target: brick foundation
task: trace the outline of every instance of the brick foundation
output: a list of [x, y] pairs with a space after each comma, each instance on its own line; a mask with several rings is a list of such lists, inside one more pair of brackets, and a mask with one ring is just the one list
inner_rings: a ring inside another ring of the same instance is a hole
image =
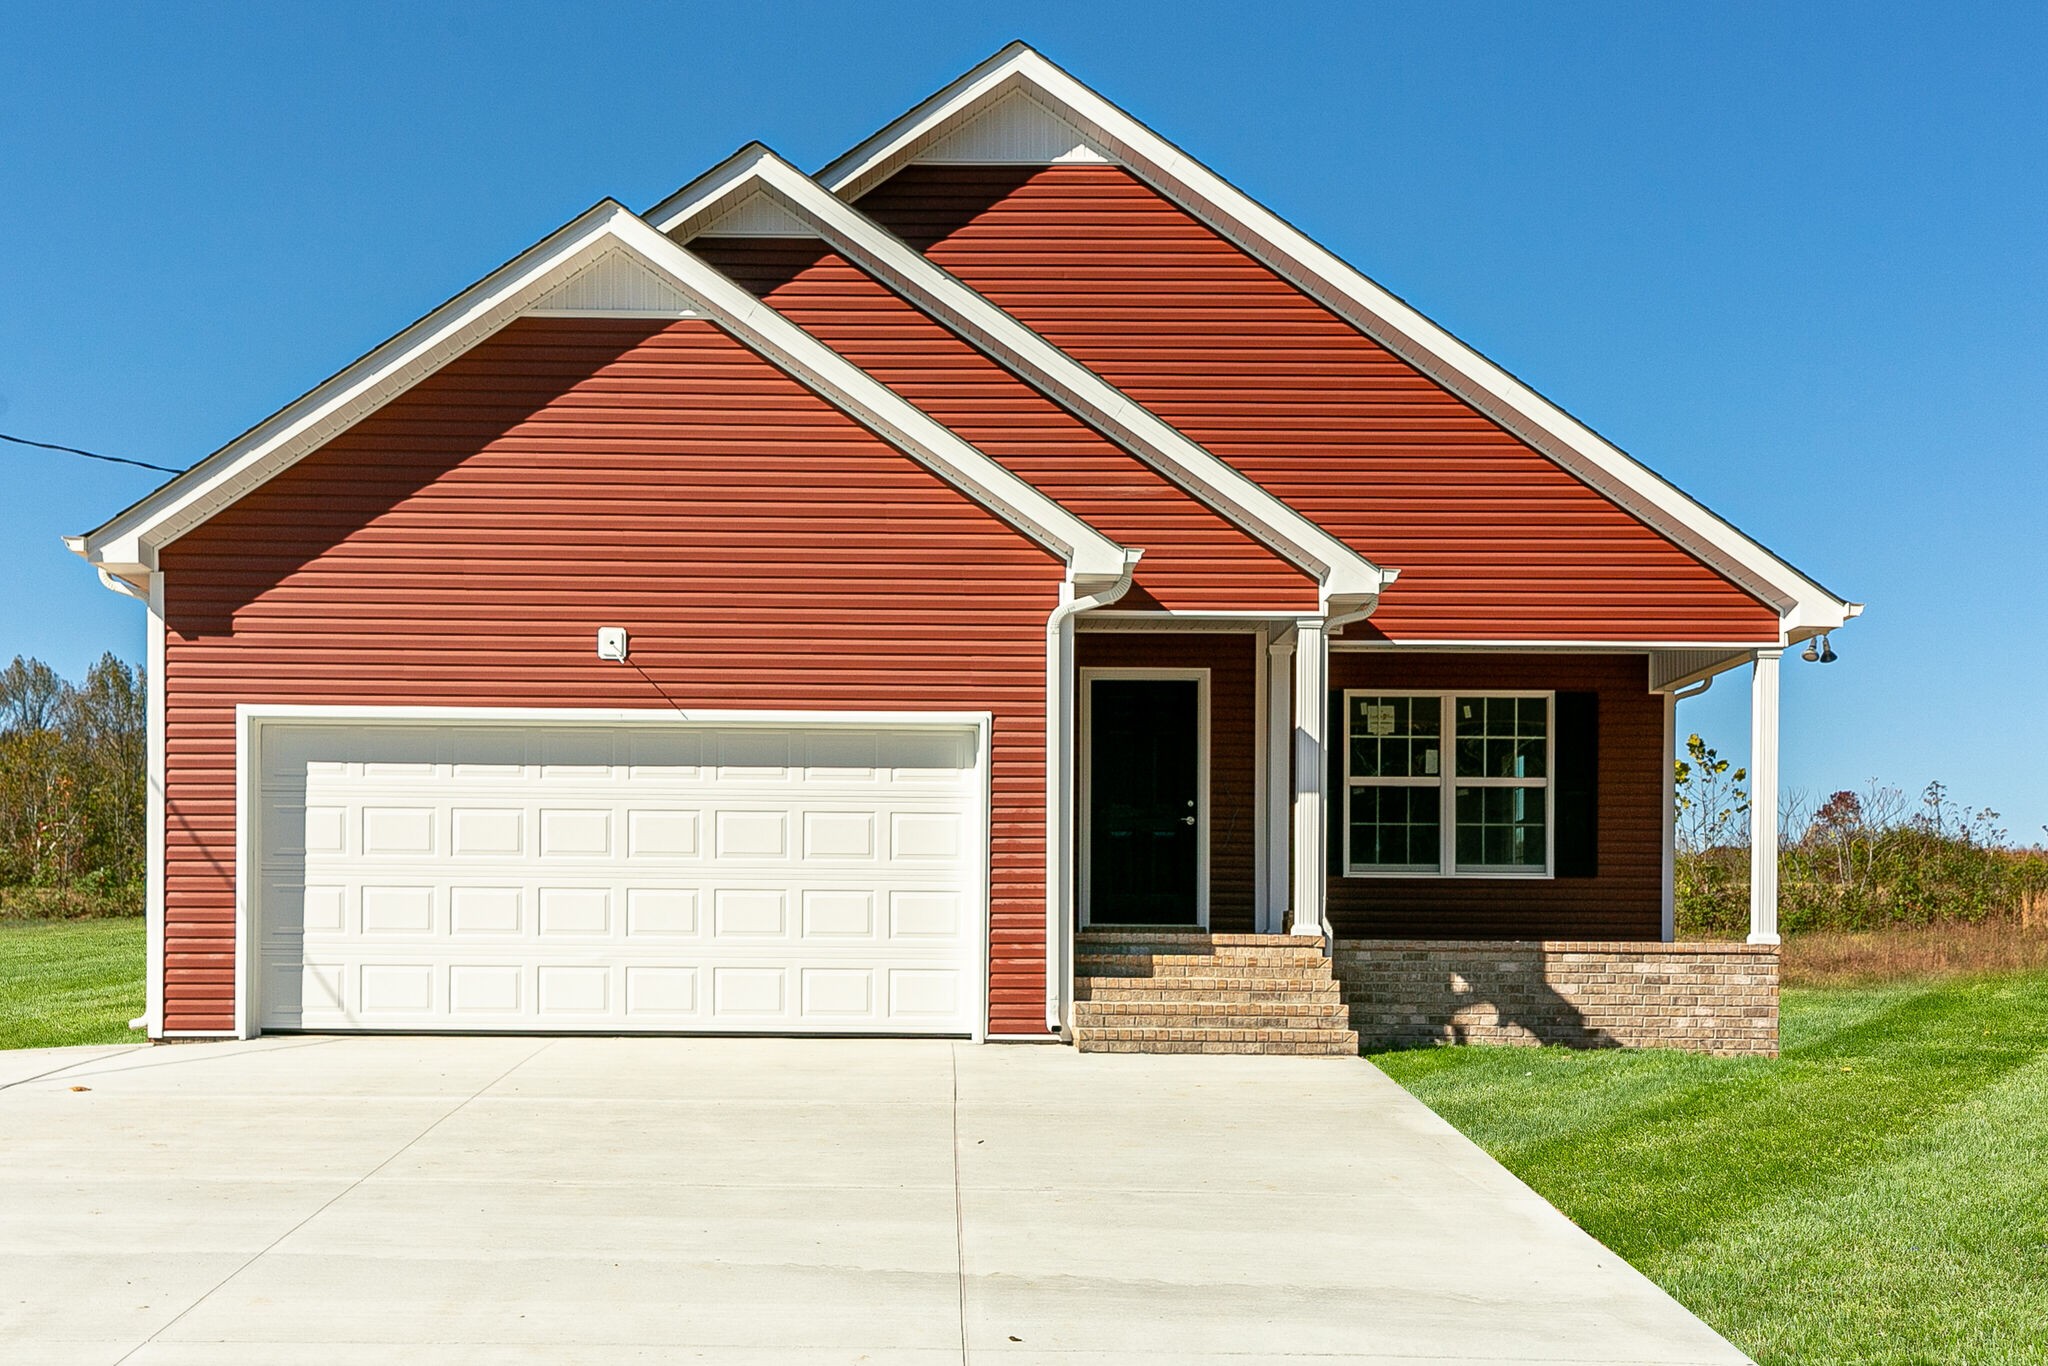
[[1667, 943], [1656, 942], [1343, 940], [1336, 947], [1335, 966], [1360, 1042], [1366, 1049], [1440, 1043], [1556, 1044], [1583, 1047], [1668, 1047], [1713, 1054], [1777, 1056], [1779, 953], [1775, 946], [1717, 942]]

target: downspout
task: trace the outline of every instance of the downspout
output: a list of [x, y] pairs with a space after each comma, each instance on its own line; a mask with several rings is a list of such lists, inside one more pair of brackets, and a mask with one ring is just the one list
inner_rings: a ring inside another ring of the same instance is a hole
[[1045, 883], [1046, 927], [1049, 968], [1046, 980], [1046, 1022], [1049, 1033], [1064, 1034], [1066, 996], [1072, 973], [1073, 874], [1071, 844], [1075, 760], [1073, 619], [1082, 613], [1115, 603], [1129, 591], [1142, 550], [1127, 548], [1121, 574], [1110, 587], [1085, 597], [1066, 599], [1052, 610], [1046, 625], [1046, 716]]

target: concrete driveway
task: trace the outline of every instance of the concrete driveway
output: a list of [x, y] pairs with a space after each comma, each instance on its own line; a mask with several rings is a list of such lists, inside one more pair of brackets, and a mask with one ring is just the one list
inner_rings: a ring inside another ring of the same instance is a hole
[[248, 1043], [0, 1053], [0, 1361], [31, 1363], [609, 1363], [1279, 1362], [1725, 1363], [1746, 1359], [1364, 1061], [1079, 1055], [1064, 1048], [883, 1041], [579, 1038], [272, 1037]]

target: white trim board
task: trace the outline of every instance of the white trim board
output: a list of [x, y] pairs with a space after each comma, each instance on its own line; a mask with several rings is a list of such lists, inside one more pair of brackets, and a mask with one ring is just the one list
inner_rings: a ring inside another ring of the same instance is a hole
[[607, 199], [220, 451], [95, 530], [66, 542], [89, 562], [119, 575], [153, 571], [158, 550], [384, 405], [599, 263], [628, 259], [640, 277], [613, 268], [613, 279], [631, 282], [635, 304], [657, 285], [688, 300], [690, 307], [1065, 561], [1075, 579], [1113, 581], [1122, 573], [1125, 549], [857, 368], [615, 202]]
[[1079, 890], [1076, 900], [1080, 927], [1087, 928], [1095, 923], [1091, 914], [1093, 775], [1092, 737], [1093, 715], [1093, 683], [1100, 681], [1191, 681], [1197, 685], [1196, 722], [1196, 917], [1192, 926], [1160, 925], [1158, 929], [1208, 928], [1210, 920], [1211, 803], [1211, 669], [1204, 667], [1101, 666], [1078, 669], [1079, 719], [1076, 735], [1078, 785], [1076, 858]]
[[[254, 948], [255, 901], [261, 738], [265, 727], [373, 724], [433, 727], [491, 725], [518, 727], [551, 726], [831, 727], [836, 726], [973, 732], [975, 763], [981, 775], [968, 834], [967, 866], [979, 869], [971, 881], [973, 958], [969, 978], [978, 994], [970, 1012], [972, 1042], [985, 1042], [990, 1005], [993, 715], [987, 712], [782, 709], [718, 709], [514, 708], [443, 706], [240, 704], [236, 707], [234, 908], [236, 953], [233, 1037], [253, 1038], [259, 1018], [260, 967]], [[201, 1037], [200, 1031], [179, 1031], [179, 1037]]]
[[1858, 614], [1862, 606], [1839, 598], [1282, 219], [1025, 44], [1010, 44], [825, 167], [817, 178], [841, 198], [855, 200], [989, 106], [1020, 90], [1086, 136], [1087, 142], [1498, 424], [1780, 612], [1783, 632], [1835, 629]]
[[768, 199], [777, 210], [999, 364], [1314, 578], [1320, 586], [1325, 610], [1353, 610], [1371, 603], [1399, 571], [1381, 568], [1133, 400], [761, 144], [751, 144], [647, 212], [656, 228], [685, 243], [732, 213]]

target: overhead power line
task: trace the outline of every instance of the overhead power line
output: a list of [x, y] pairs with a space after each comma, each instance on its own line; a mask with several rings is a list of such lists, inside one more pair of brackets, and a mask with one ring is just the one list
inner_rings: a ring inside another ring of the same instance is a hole
[[182, 474], [185, 470], [128, 458], [104, 454], [69, 446], [33, 440], [0, 432], [0, 440], [25, 446], [71, 454], [90, 459], [172, 474]]

